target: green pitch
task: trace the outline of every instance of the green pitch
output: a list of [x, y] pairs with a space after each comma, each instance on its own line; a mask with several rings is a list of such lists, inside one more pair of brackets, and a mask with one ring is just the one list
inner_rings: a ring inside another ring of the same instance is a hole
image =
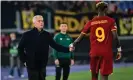
[[[118, 68], [114, 68], [114, 73], [113, 74], [109, 76], [109, 80], [133, 80], [133, 65], [132, 67], [128, 67]], [[79, 72], [71, 73], [69, 77], [69, 80], [91, 80], [91, 75], [89, 71], [81, 71], [83, 72]], [[46, 80], [55, 80], [55, 77], [53, 76], [48, 76]]]

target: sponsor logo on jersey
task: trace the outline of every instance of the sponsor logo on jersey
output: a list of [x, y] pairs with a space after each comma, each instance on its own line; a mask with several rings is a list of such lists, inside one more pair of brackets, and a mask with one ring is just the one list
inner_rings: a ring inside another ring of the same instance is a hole
[[68, 37], [67, 40], [70, 40]]
[[62, 40], [62, 38], [59, 39]]
[[91, 25], [101, 24], [108, 23], [108, 21], [106, 20], [97, 20], [99, 21], [95, 21], [91, 22]]

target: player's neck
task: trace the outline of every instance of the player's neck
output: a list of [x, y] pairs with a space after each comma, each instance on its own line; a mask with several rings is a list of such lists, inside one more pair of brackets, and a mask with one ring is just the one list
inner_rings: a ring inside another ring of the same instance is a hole
[[62, 34], [66, 34], [66, 32], [61, 31]]
[[98, 16], [106, 16], [106, 14], [101, 12], [100, 13], [99, 11]]

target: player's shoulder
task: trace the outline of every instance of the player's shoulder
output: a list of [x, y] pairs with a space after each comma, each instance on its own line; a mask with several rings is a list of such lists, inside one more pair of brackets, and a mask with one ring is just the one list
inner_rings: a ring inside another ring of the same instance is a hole
[[114, 18], [107, 16], [105, 17], [110, 21], [114, 22], [115, 21]]
[[95, 16], [92, 20], [92, 21], [104, 19], [111, 21], [116, 21], [114, 19], [108, 16], [101, 17]]
[[98, 17], [96, 16], [94, 16], [91, 21], [97, 20]]
[[86, 26], [87, 25], [91, 24], [92, 20], [90, 20], [86, 22]]
[[60, 36], [60, 33], [57, 33], [53, 36], [56, 38]]
[[61, 33], [56, 33], [55, 36], [59, 36], [60, 34]]
[[71, 38], [71, 37], [68, 33], [67, 35], [66, 33], [67, 37]]

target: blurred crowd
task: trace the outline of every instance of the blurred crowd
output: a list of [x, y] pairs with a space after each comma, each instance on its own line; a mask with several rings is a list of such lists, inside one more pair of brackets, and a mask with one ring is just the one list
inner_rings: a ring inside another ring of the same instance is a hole
[[10, 41], [10, 36], [7, 34], [2, 33], [1, 36], [1, 43], [0, 41], [1, 45], [1, 53], [6, 53], [9, 47]]
[[[70, 11], [80, 13], [92, 12], [96, 12], [95, 5], [98, 1], [10, 1], [6, 2], [3, 2], [5, 5], [14, 7], [15, 8], [18, 10], [32, 10], [38, 14], [44, 12], [46, 10], [51, 11], [55, 11], [59, 10], [64, 11]], [[106, 1], [108, 4], [109, 2], [109, 13], [122, 13], [120, 12], [124, 13], [122, 12], [127, 13], [133, 13], [133, 1], [109, 1], [111, 2]]]
[[14, 41], [18, 43], [18, 38], [16, 34], [17, 33], [1, 33], [1, 37], [0, 35], [1, 39], [0, 41], [1, 51], [2, 55], [6, 55], [9, 54], [9, 50], [12, 46], [12, 42], [13, 43], [12, 41], [13, 37], [12, 39], [12, 34], [14, 34], [15, 38], [13, 38], [17, 41]]

